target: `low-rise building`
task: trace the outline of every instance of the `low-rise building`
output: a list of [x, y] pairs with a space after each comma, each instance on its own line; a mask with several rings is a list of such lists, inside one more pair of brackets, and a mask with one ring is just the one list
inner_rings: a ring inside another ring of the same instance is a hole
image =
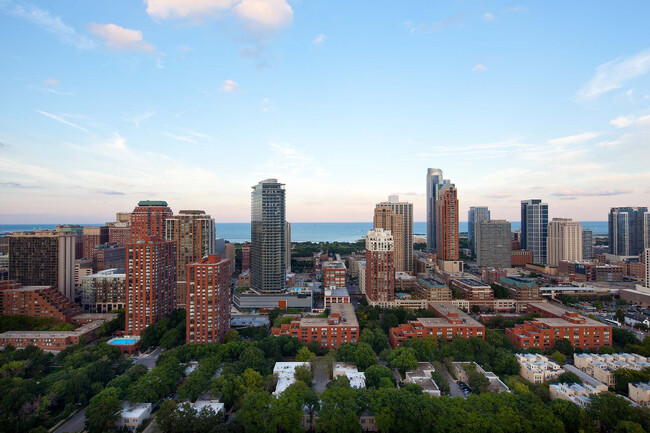
[[560, 365], [548, 359], [547, 357], [540, 354], [516, 354], [516, 356], [520, 366], [520, 376], [532, 383], [540, 383], [547, 382], [556, 378], [565, 371], [560, 366]]
[[650, 382], [647, 383], [643, 382], [639, 382], [635, 383], [628, 383], [629, 398], [633, 401], [641, 406], [650, 407]]
[[296, 337], [305, 344], [309, 344], [315, 340], [322, 348], [337, 348], [343, 343], [357, 343], [360, 333], [359, 325], [352, 304], [348, 303], [332, 304], [330, 307], [330, 314], [328, 318], [312, 317], [304, 317], [298, 320], [294, 320], [289, 324], [283, 324], [281, 327], [272, 329], [272, 335], [288, 335]]
[[498, 283], [508, 289], [511, 298], [521, 302], [534, 302], [539, 301], [542, 299], [539, 285], [536, 279], [513, 276], [501, 277]]
[[22, 315], [31, 317], [55, 319], [67, 322], [71, 322], [72, 317], [82, 313], [81, 308], [58, 290], [51, 286], [29, 286], [23, 287], [21, 284], [8, 281], [0, 281], [0, 315], [6, 316], [11, 315]]
[[462, 291], [464, 299], [468, 300], [472, 308], [475, 304], [482, 309], [489, 309], [493, 307], [494, 293], [490, 286], [480, 281], [469, 278], [455, 278], [450, 280], [450, 286]]
[[151, 417], [152, 407], [152, 403], [131, 403], [127, 401], [122, 401], [122, 410], [119, 418], [116, 424], [117, 428], [122, 428], [126, 427], [129, 431], [136, 431], [147, 419]]
[[469, 364], [474, 364], [476, 371], [486, 377], [490, 383], [488, 389], [491, 392], [510, 392], [509, 387], [494, 373], [485, 371], [481, 366], [474, 362], [455, 362], [453, 363], [455, 375], [458, 379], [465, 382], [469, 382], [469, 378], [466, 369]]
[[485, 339], [485, 327], [470, 316], [449, 303], [429, 303], [428, 308], [436, 313], [437, 318], [420, 318], [398, 326], [389, 330], [389, 341], [392, 348], [401, 346], [404, 340], [432, 338], [434, 339], [443, 338], [449, 341], [457, 337], [466, 338], [475, 337]]
[[618, 282], [623, 281], [623, 275], [627, 273], [624, 266], [608, 264], [600, 264], [596, 262], [568, 261], [559, 261], [558, 272], [559, 275], [568, 277], [569, 281], [584, 282], [590, 281], [601, 282]]
[[81, 303], [85, 312], [98, 313], [108, 313], [114, 310], [124, 308], [126, 300], [126, 274], [124, 269], [108, 269], [82, 278], [81, 287]]
[[528, 250], [511, 250], [511, 263], [512, 267], [525, 267], [529, 263], [533, 263], [533, 252]]
[[[556, 340], [566, 339], [576, 348], [591, 349], [612, 345], [612, 327], [601, 322], [581, 316], [576, 313], [546, 303], [528, 303], [528, 313], [541, 313], [544, 317], [526, 321], [522, 324], [518, 324], [513, 328], [506, 329], [506, 336], [512, 341], [515, 346], [523, 348], [538, 348], [542, 349], [553, 348]], [[561, 316], [556, 316], [561, 312]]]
[[225, 412], [225, 404], [221, 403], [217, 400], [203, 400], [199, 399], [192, 404], [193, 409], [197, 410], [197, 416], [205, 409], [214, 411], [215, 415], [221, 412], [223, 415]]
[[346, 288], [346, 267], [344, 261], [331, 261], [329, 262], [325, 262], [322, 264], [323, 278], [323, 283], [324, 287], [329, 287], [334, 286], [338, 288]]
[[432, 378], [432, 374], [436, 369], [428, 362], [419, 362], [417, 370], [408, 371], [405, 375], [405, 383], [412, 383], [418, 385], [422, 388], [422, 391], [432, 396], [441, 397], [441, 392], [437, 383]]
[[639, 371], [650, 367], [650, 363], [648, 362], [648, 358], [640, 355], [627, 353], [603, 354], [590, 354], [582, 353], [578, 354], [574, 354], [574, 366], [595, 379], [611, 388], [615, 387], [615, 372], [620, 369], [625, 369]]
[[551, 384], [549, 388], [551, 400], [560, 399], [574, 403], [582, 408], [587, 407], [590, 403], [590, 397], [593, 395], [599, 394], [601, 391], [588, 384], [578, 384], [558, 383], [556, 384]]
[[417, 277], [410, 274], [406, 272], [395, 272], [395, 292], [414, 292], [417, 281]]
[[350, 296], [348, 290], [345, 288], [336, 288], [333, 286], [325, 289], [324, 292], [324, 308], [330, 308], [334, 304], [350, 303]]
[[277, 381], [276, 388], [273, 394], [277, 396], [283, 392], [296, 381], [295, 376], [295, 370], [299, 367], [304, 366], [310, 368], [310, 362], [276, 362], [272, 373], [277, 377]]
[[351, 387], [359, 389], [360, 388], [366, 388], [365, 373], [359, 372], [357, 368], [354, 364], [350, 363], [335, 363], [333, 370], [333, 378], [335, 379], [340, 376], [344, 376], [348, 378]]
[[238, 277], [238, 287], [241, 288], [249, 288], [251, 283], [250, 269], [245, 269]]
[[415, 287], [415, 294], [418, 298], [430, 301], [447, 302], [452, 301], [452, 292], [446, 284], [432, 275], [422, 278], [418, 278]]
[[86, 341], [92, 340], [96, 333], [106, 320], [101, 319], [99, 320], [85, 324], [71, 331], [9, 331], [0, 334], [0, 347], [5, 347], [10, 345], [18, 349], [23, 349], [28, 346], [33, 345], [44, 351], [57, 352], [74, 345], [79, 344], [82, 338]]

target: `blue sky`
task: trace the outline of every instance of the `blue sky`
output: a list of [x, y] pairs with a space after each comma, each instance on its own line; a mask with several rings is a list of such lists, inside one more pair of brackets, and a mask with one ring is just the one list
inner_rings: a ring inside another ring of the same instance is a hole
[[395, 192], [414, 204], [415, 220], [424, 221], [426, 167], [438, 167], [458, 186], [463, 220], [470, 205], [489, 205], [493, 217], [519, 221], [519, 200], [539, 197], [549, 202], [551, 216], [604, 221], [610, 206], [650, 204], [650, 26], [650, 3], [644, 1], [618, 2], [335, 1], [233, 0], [59, 1], [55, 2], [0, 0], [0, 217], [1, 223], [108, 222], [116, 211], [129, 211], [140, 199], [165, 199], [173, 209], [203, 208], [222, 223], [250, 220], [250, 186], [265, 178], [276, 177], [287, 185], [289, 221], [371, 221], [373, 205]]

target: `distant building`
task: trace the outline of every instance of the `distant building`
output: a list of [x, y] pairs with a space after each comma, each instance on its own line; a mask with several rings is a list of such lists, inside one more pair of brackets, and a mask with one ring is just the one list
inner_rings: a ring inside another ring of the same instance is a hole
[[438, 186], [444, 183], [442, 170], [435, 168], [428, 168], [427, 172], [426, 183], [427, 220], [427, 252], [432, 253], [437, 251], [437, 232], [436, 228], [437, 224], [437, 210]]
[[333, 261], [331, 262], [324, 262], [322, 266], [323, 274], [323, 285], [326, 289], [333, 286], [339, 288], [346, 288], [346, 267], [343, 261]]
[[591, 403], [591, 396], [598, 394], [602, 391], [590, 385], [586, 384], [580, 384], [554, 383], [556, 384], [551, 384], [549, 388], [551, 400], [560, 399], [572, 402], [582, 408], [588, 407]]
[[335, 349], [344, 343], [357, 343], [360, 333], [359, 325], [352, 304], [348, 303], [330, 304], [330, 314], [328, 318], [312, 317], [304, 317], [298, 320], [293, 321], [289, 324], [283, 324], [281, 327], [272, 329], [272, 335], [287, 335], [296, 337], [303, 343], [307, 345], [314, 341], [318, 343], [322, 348], [328, 348]]
[[397, 272], [413, 273], [413, 204], [406, 202], [400, 202], [398, 195], [390, 195], [388, 201], [377, 204], [374, 213], [374, 229], [382, 228], [391, 232], [393, 236], [395, 253], [395, 268]]
[[511, 227], [510, 223], [504, 220], [485, 220], [474, 224], [475, 233], [474, 246], [477, 257], [477, 265], [480, 267], [486, 267], [507, 268], [511, 266]]
[[273, 394], [277, 396], [281, 394], [296, 381], [295, 376], [295, 370], [299, 367], [305, 367], [310, 368], [310, 362], [276, 362], [274, 366], [273, 373], [277, 379], [276, 388]]
[[416, 275], [421, 274], [433, 274], [437, 269], [437, 254], [433, 253], [424, 254], [417, 251], [414, 255], [414, 272]]
[[9, 279], [20, 283], [26, 286], [53, 286], [70, 299], [74, 299], [74, 269], [76, 246], [76, 234], [68, 232], [45, 231], [35, 231], [15, 232], [9, 235]]
[[366, 278], [367, 274], [366, 269], [366, 261], [364, 260], [360, 260], [362, 261], [358, 261], [358, 285], [359, 289], [362, 294], [367, 295], [366, 284]]
[[120, 222], [110, 223], [109, 228], [109, 238], [108, 242], [116, 244], [120, 246], [125, 246], [131, 242], [131, 228], [130, 223]]
[[538, 199], [533, 199], [529, 200], [525, 200], [521, 202], [521, 249], [533, 251], [533, 262], [540, 264], [545, 264], [547, 257], [548, 210], [548, 204]]
[[187, 266], [187, 302], [186, 325], [186, 343], [222, 343], [230, 326], [230, 260], [222, 259], [220, 255], [210, 255]]
[[348, 290], [345, 288], [324, 288], [324, 308], [330, 308], [333, 304], [350, 303], [350, 296]]
[[163, 239], [165, 238], [165, 234], [166, 220], [173, 217], [173, 213], [165, 201], [153, 201], [145, 200], [138, 203], [133, 212], [131, 218], [131, 242], [136, 243], [148, 237], [154, 236]]
[[82, 277], [93, 274], [92, 260], [88, 259], [78, 259], [74, 261], [75, 282], [75, 286], [80, 286], [82, 283]]
[[516, 354], [516, 356], [520, 366], [520, 376], [532, 383], [540, 383], [547, 382], [556, 378], [565, 371], [556, 363], [549, 360], [549, 358], [540, 354], [528, 353], [530, 354]]
[[437, 255], [439, 260], [444, 261], [457, 261], [459, 258], [460, 247], [459, 226], [459, 204], [457, 194], [457, 190], [453, 184], [443, 184], [445, 185], [439, 186], [436, 213], [437, 220], [436, 224], [437, 240]]
[[464, 297], [470, 303], [470, 308], [476, 305], [483, 309], [491, 309], [494, 302], [494, 293], [492, 288], [483, 282], [468, 278], [458, 278], [450, 280], [451, 287], [461, 290]]
[[415, 294], [419, 299], [423, 299], [431, 301], [446, 302], [450, 302], [452, 299], [452, 293], [448, 286], [436, 277], [431, 275], [423, 278], [418, 278], [415, 290]]
[[623, 281], [623, 276], [626, 272], [623, 266], [608, 264], [599, 264], [595, 262], [565, 261], [563, 260], [559, 262], [558, 273], [561, 276], [568, 276], [570, 281], [583, 282], [618, 282]]
[[610, 210], [608, 221], [609, 241], [609, 253], [624, 256], [638, 255], [642, 253], [644, 249], [650, 247], [648, 244], [650, 237], [647, 233], [650, 232], [650, 215], [647, 207], [617, 207]]
[[83, 229], [83, 258], [91, 258], [92, 253], [96, 246], [109, 242], [109, 228], [106, 226], [84, 226]]
[[287, 266], [286, 261], [286, 250], [285, 187], [275, 179], [266, 179], [252, 187], [251, 200], [251, 288], [263, 293], [277, 293], [285, 290], [285, 278]]
[[448, 341], [458, 337], [463, 338], [468, 338], [475, 337], [485, 339], [485, 326], [481, 324], [467, 314], [455, 307], [450, 303], [429, 303], [429, 309], [434, 311], [439, 317], [435, 318], [420, 318], [398, 326], [389, 330], [389, 341], [392, 348], [401, 346], [405, 340], [431, 338], [435, 340], [442, 338]]
[[52, 286], [22, 286], [21, 284], [10, 281], [2, 281], [0, 284], [0, 315], [5, 316], [20, 315], [39, 318], [48, 318], [68, 322], [72, 322], [72, 317], [83, 312], [80, 307]]
[[125, 268], [126, 253], [126, 249], [124, 246], [120, 246], [116, 244], [104, 243], [105, 244], [100, 244], [94, 247], [88, 256], [91, 260], [93, 272], [98, 272], [106, 269], [117, 268]]
[[557, 266], [561, 260], [571, 260], [582, 261], [583, 242], [582, 237], [583, 232], [579, 222], [571, 219], [563, 218], [554, 218], [548, 225], [547, 250], [547, 264], [553, 266]]
[[107, 313], [125, 307], [126, 299], [126, 277], [125, 268], [120, 269], [111, 269], [103, 270], [95, 274], [83, 277], [81, 287], [81, 303], [85, 313]]
[[360, 389], [366, 387], [366, 380], [364, 372], [359, 372], [357, 368], [354, 364], [350, 363], [339, 362], [334, 364], [333, 371], [333, 379], [335, 380], [337, 377], [344, 376], [349, 380], [350, 386], [352, 388]]
[[127, 245], [127, 264], [126, 275], [127, 279], [126, 292], [125, 330], [128, 335], [139, 335], [148, 326], [155, 323], [172, 312], [176, 306], [176, 268], [175, 247], [173, 243], [165, 241], [159, 237], [145, 237], [144, 239], [132, 244]]
[[644, 256], [645, 272], [644, 284], [645, 288], [650, 288], [650, 248], [646, 248], [644, 252]]
[[615, 372], [620, 369], [639, 371], [650, 368], [650, 364], [647, 357], [636, 354], [624, 353], [604, 354], [602, 355], [598, 354], [576, 353], [574, 356], [574, 363], [575, 367], [602, 383], [611, 388], [616, 387]]
[[242, 265], [241, 270], [242, 272], [246, 271], [250, 269], [251, 251], [251, 246], [250, 242], [245, 242], [242, 246]]
[[73, 233], [75, 236], [75, 256], [78, 260], [84, 257], [83, 226], [79, 225], [56, 225], [56, 231], [60, 231], [64, 232]]
[[231, 243], [227, 242], [226, 241], [225, 247], [225, 251], [223, 257], [228, 260], [230, 260], [230, 270], [231, 274], [235, 272], [236, 250], [235, 245]]
[[238, 287], [243, 288], [249, 288], [250, 286], [250, 269], [248, 269], [244, 271], [238, 276]]
[[473, 206], [469, 208], [468, 215], [468, 240], [470, 248], [474, 254], [477, 254], [477, 240], [476, 236], [478, 232], [478, 226], [481, 222], [485, 222], [490, 221], [490, 212], [488, 207]]
[[499, 278], [499, 284], [508, 289], [510, 298], [515, 299], [523, 305], [529, 302], [536, 302], [541, 301], [542, 298], [539, 285], [535, 278], [527, 278], [515, 276], [508, 276]]
[[151, 417], [152, 409], [152, 403], [131, 403], [126, 401], [122, 401], [122, 410], [116, 425], [120, 429], [125, 427], [132, 432], [136, 431], [147, 419]]
[[289, 222], [285, 222], [285, 272], [290, 274], [291, 270], [291, 253], [292, 249], [291, 244], [291, 225]]
[[366, 295], [369, 301], [392, 301], [394, 298], [395, 274], [395, 261], [394, 241], [391, 232], [381, 228], [377, 228], [368, 232], [366, 239], [366, 274], [365, 285]]
[[44, 351], [53, 352], [58, 352], [81, 342], [89, 342], [94, 338], [97, 332], [108, 319], [101, 317], [96, 320], [82, 325], [72, 331], [9, 331], [0, 334], [0, 347], [5, 347], [10, 345], [18, 349], [23, 349], [31, 345], [35, 346]]
[[583, 227], [582, 232], [582, 260], [592, 260], [594, 257], [594, 245], [593, 234], [592, 230], [584, 229]]
[[512, 250], [511, 253], [511, 263], [512, 267], [524, 267], [528, 264], [533, 262], [533, 252], [526, 250]]

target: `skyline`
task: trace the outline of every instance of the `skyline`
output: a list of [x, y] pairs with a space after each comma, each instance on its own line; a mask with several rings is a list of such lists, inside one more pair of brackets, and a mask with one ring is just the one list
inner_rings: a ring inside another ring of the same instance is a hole
[[485, 8], [461, 0], [436, 6], [422, 1], [370, 9], [361, 4], [247, 0], [203, 2], [149, 0], [144, 2], [90, 5], [80, 1], [57, 2], [0, 0], [0, 92], [7, 102], [0, 112], [0, 224], [110, 221], [116, 211], [132, 211], [139, 200], [165, 199], [173, 210], [203, 209], [218, 222], [249, 222], [251, 187], [264, 178], [276, 178], [287, 186], [287, 220], [293, 222], [371, 222], [375, 205], [394, 193], [414, 205], [414, 221], [425, 221], [426, 168], [440, 168], [457, 186], [463, 222], [470, 206], [489, 206], [493, 218], [519, 222], [520, 200], [540, 198], [549, 204], [549, 218], [566, 217], [581, 221], [605, 221], [611, 206], [648, 206], [650, 191], [647, 155], [650, 132], [650, 52], [644, 20], [650, 5], [640, 2], [627, 10], [605, 2], [594, 9], [591, 2], [560, 3], [496, 2]]

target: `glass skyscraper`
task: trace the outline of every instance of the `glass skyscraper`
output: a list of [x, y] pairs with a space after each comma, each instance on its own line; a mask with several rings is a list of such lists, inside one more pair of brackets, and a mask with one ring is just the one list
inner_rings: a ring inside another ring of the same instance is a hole
[[427, 172], [426, 189], [427, 213], [427, 252], [433, 252], [437, 250], [436, 213], [436, 204], [437, 198], [438, 186], [444, 183], [442, 170], [434, 168], [429, 168]]
[[538, 199], [532, 199], [521, 201], [521, 245], [522, 249], [532, 251], [533, 255], [533, 262], [539, 264], [546, 264], [547, 256], [548, 213], [548, 204]]
[[468, 239], [469, 245], [473, 253], [476, 255], [477, 251], [476, 247], [477, 243], [476, 237], [478, 229], [478, 223], [490, 221], [490, 210], [486, 207], [473, 207], [475, 206], [469, 208], [468, 215]]
[[650, 228], [650, 219], [647, 207], [619, 207], [610, 209], [608, 221], [609, 235], [609, 253], [617, 255], [628, 256], [642, 254], [645, 248], [649, 247], [647, 239]]
[[266, 179], [252, 187], [251, 200], [251, 288], [264, 293], [275, 293], [285, 291], [286, 261], [285, 186], [276, 179]]

